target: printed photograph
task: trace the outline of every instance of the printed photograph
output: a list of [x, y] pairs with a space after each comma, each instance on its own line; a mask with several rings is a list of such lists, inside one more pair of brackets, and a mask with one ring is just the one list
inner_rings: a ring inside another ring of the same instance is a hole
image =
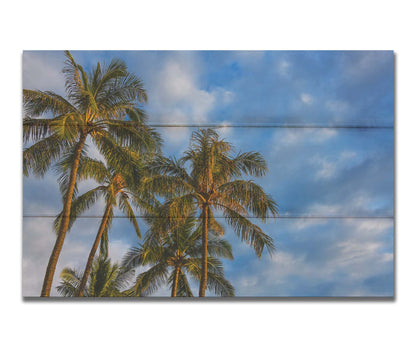
[[22, 296], [26, 298], [45, 297], [61, 298], [96, 297], [143, 300], [147, 298], [206, 297], [228, 300], [245, 298], [394, 298], [394, 51], [24, 51], [22, 55], [23, 201], [22, 246]]

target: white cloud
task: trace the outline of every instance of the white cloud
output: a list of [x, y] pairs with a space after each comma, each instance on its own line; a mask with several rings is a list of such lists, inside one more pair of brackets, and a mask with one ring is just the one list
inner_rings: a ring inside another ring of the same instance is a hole
[[311, 105], [313, 102], [313, 98], [310, 94], [304, 93], [303, 92], [300, 96], [301, 101], [305, 104], [307, 105]]
[[336, 129], [327, 129], [329, 128], [322, 129], [302, 128], [297, 129], [286, 129], [283, 131], [276, 132], [274, 136], [274, 148], [278, 148], [282, 146], [286, 147], [303, 145], [307, 143], [323, 143], [335, 137], [338, 133]]
[[345, 101], [341, 100], [328, 100], [327, 102], [326, 100], [325, 106], [328, 110], [336, 114], [337, 115], [343, 115], [350, 111], [351, 107], [349, 103]]
[[341, 122], [352, 115], [355, 111], [353, 106], [348, 102], [343, 100], [333, 99], [335, 100], [329, 100], [325, 102], [325, 107], [330, 113], [330, 115], [335, 122]]
[[170, 103], [175, 103], [187, 97], [195, 92], [195, 88], [193, 75], [191, 71], [185, 66], [176, 61], [168, 61], [165, 65], [158, 77], [161, 92], [165, 100]]
[[346, 215], [345, 206], [337, 204], [326, 204], [318, 202], [315, 203], [314, 203], [308, 207], [308, 214], [314, 216], [333, 216], [340, 215], [343, 211], [343, 215]]
[[[328, 236], [328, 241], [319, 248], [306, 248], [294, 252], [289, 248], [284, 248], [284, 244], [279, 245], [277, 253], [271, 258], [266, 257], [259, 262], [254, 264], [249, 271], [252, 275], [242, 275], [234, 279], [239, 295], [257, 296], [268, 295], [291, 296], [295, 292], [308, 296], [308, 288], [318, 287], [325, 283], [332, 283], [330, 295], [336, 296], [375, 295], [370, 289], [363, 287], [364, 281], [369, 278], [390, 272], [393, 268], [393, 254], [384, 247], [389, 246], [383, 239], [384, 235], [390, 233], [393, 226], [392, 221], [384, 220], [370, 220], [366, 221], [344, 220], [335, 223], [338, 237], [334, 238], [332, 233]], [[304, 242], [314, 237], [305, 225], [299, 225], [299, 229], [292, 240], [300, 239]], [[333, 230], [333, 228], [324, 228], [319, 233]], [[311, 221], [309, 226], [315, 226], [315, 221]], [[293, 224], [290, 229], [293, 235]], [[235, 251], [235, 257], [239, 256]]]
[[217, 103], [221, 105], [227, 105], [233, 102], [235, 98], [235, 93], [222, 87], [216, 87], [215, 89], [214, 87], [212, 94], [215, 98], [216, 102]]
[[[317, 216], [362, 216], [371, 215], [373, 212], [371, 208], [378, 199], [373, 197], [367, 193], [359, 190], [354, 192], [349, 199], [339, 204], [333, 203], [329, 203], [323, 202], [318, 199], [312, 204], [308, 206], [306, 211], [308, 215]], [[365, 224], [363, 221], [363, 225]]]
[[318, 179], [327, 179], [333, 177], [336, 171], [337, 167], [336, 162], [331, 162], [326, 159], [319, 156], [313, 156], [312, 160], [319, 168], [314, 176]]
[[65, 82], [63, 74], [61, 73], [63, 65], [64, 57], [62, 53], [52, 54], [48, 52], [23, 52], [23, 63], [22, 67], [23, 73], [23, 88], [46, 91], [53, 91], [62, 95], [64, 94], [64, 84]]
[[392, 52], [390, 51], [383, 52], [379, 51], [367, 51], [365, 52], [357, 52], [356, 55], [349, 55], [345, 61], [343, 65], [343, 74], [346, 79], [354, 80], [357, 82], [370, 78], [375, 75], [384, 67], [391, 62], [392, 56]]
[[175, 56], [166, 61], [158, 76], [153, 95], [154, 101], [152, 105], [154, 113], [162, 115], [161, 122], [181, 124], [179, 122], [188, 123], [202, 123], [207, 121], [207, 113], [212, 110], [216, 102], [215, 93], [206, 91], [198, 86], [198, 69], [190, 58], [185, 59], [180, 56]]
[[[39, 296], [47, 264], [56, 239], [52, 229], [52, 218], [25, 218], [23, 221], [23, 247], [22, 292], [23, 296]], [[51, 296], [56, 296], [57, 294], [55, 287], [59, 282], [59, 275], [65, 266], [80, 268], [85, 265], [85, 261], [88, 255], [90, 243], [78, 242], [71, 231], [67, 236], [55, 272]], [[92, 228], [96, 231], [96, 226]]]
[[[320, 225], [322, 226], [327, 224], [329, 220], [325, 219], [313, 219], [303, 218], [299, 218], [291, 221], [290, 225], [287, 227], [294, 232], [302, 231], [303, 230], [307, 228], [309, 228], [313, 226]], [[310, 215], [319, 215], [321, 214], [310, 213]]]
[[335, 157], [333, 156], [329, 157], [318, 154], [314, 155], [310, 160], [310, 163], [317, 168], [315, 175], [315, 179], [328, 179], [333, 177], [347, 167], [351, 166], [351, 162], [355, 162], [354, 158], [357, 156], [355, 152], [349, 151], [344, 151]]
[[284, 60], [279, 61], [278, 64], [278, 71], [281, 76], [288, 76], [291, 65], [288, 61], [283, 59]]
[[316, 143], [320, 143], [325, 142], [330, 139], [336, 136], [337, 134], [337, 130], [328, 128], [324, 128], [326, 129], [319, 129], [315, 130], [315, 137], [314, 135], [312, 141]]
[[298, 129], [290, 129], [285, 131], [282, 137], [280, 133], [276, 132], [275, 138], [279, 144], [280, 145], [288, 146], [293, 145], [306, 140], [307, 136], [309, 136], [309, 135], [312, 130], [310, 129], [303, 129], [299, 131]]
[[231, 123], [227, 121], [220, 122], [222, 127], [217, 129], [220, 136], [220, 137], [225, 138], [230, 137], [234, 132], [234, 131], [233, 127], [229, 126], [231, 125]]

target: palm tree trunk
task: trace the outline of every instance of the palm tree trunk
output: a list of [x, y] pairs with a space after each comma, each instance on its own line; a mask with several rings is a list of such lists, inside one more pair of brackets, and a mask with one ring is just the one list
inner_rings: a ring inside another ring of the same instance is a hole
[[80, 285], [76, 293], [76, 297], [82, 297], [87, 283], [88, 278], [90, 274], [94, 258], [104, 231], [106, 226], [108, 222], [108, 218], [112, 207], [111, 203], [107, 203], [106, 209], [103, 217], [98, 231], [87, 261], [87, 263], [83, 275]]
[[43, 297], [49, 297], [51, 289], [53, 278], [60, 253], [62, 249], [69, 223], [73, 194], [76, 182], [78, 168], [82, 149], [85, 143], [88, 133], [84, 130], [81, 134], [80, 138], [75, 150], [74, 160], [71, 167], [69, 183], [64, 202], [62, 214], [62, 218], [57, 238], [49, 260], [44, 279], [41, 295]]
[[180, 268], [176, 266], [175, 271], [172, 287], [171, 297], [176, 297], [177, 295], [177, 287], [179, 275]]
[[207, 281], [207, 267], [208, 245], [208, 205], [204, 205], [203, 208], [203, 219], [202, 242], [202, 260], [201, 275], [199, 293], [199, 297], [203, 297], [205, 296], [205, 292]]

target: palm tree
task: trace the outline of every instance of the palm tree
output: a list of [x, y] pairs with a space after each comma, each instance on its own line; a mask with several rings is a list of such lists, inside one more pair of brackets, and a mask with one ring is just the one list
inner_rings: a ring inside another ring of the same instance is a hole
[[160, 143], [160, 138], [152, 129], [145, 125], [146, 115], [136, 104], [147, 102], [147, 96], [141, 79], [128, 72], [125, 63], [115, 58], [108, 65], [102, 66], [98, 63], [91, 73], [86, 73], [81, 65], [77, 64], [71, 54], [66, 50], [66, 62], [63, 70], [66, 80], [65, 84], [67, 99], [51, 91], [23, 90], [23, 101], [25, 116], [23, 123], [23, 141], [32, 145], [23, 151], [23, 171], [26, 176], [31, 172], [35, 175], [42, 177], [50, 167], [61, 157], [66, 164], [65, 174], [61, 176], [61, 185], [63, 196], [62, 216], [55, 244], [48, 263], [40, 296], [49, 296], [56, 266], [65, 238], [68, 227], [72, 200], [76, 191], [77, 175], [82, 156], [86, 149], [86, 142], [89, 137], [100, 152], [111, 158], [110, 166], [120, 168], [130, 165], [130, 157], [118, 146], [127, 146], [141, 153], [154, 151]]
[[[144, 191], [141, 195], [137, 188], [144, 169], [139, 157], [137, 157], [136, 165], [125, 170], [121, 171], [106, 166], [103, 162], [89, 158], [84, 158], [83, 164], [79, 170], [79, 176], [81, 179], [86, 178], [94, 178], [99, 185], [75, 199], [72, 204], [70, 219], [68, 230], [79, 215], [83, 213], [95, 203], [100, 196], [104, 197], [106, 203], [104, 213], [87, 261], [80, 285], [75, 296], [83, 296], [84, 291], [98, 247], [101, 243], [100, 256], [108, 257], [108, 232], [111, 226], [114, 213], [114, 208], [117, 207], [122, 211], [133, 225], [139, 240], [141, 235], [134, 211], [130, 201], [134, 203], [135, 207], [146, 209], [151, 203], [150, 197]], [[62, 215], [61, 213], [55, 221], [55, 229], [59, 228]], [[130, 153], [133, 158], [135, 153]]]
[[[120, 297], [129, 296], [129, 291], [125, 290], [129, 285], [134, 275], [134, 271], [126, 271], [116, 263], [112, 264], [110, 260], [104, 257], [99, 257], [94, 260], [88, 284], [83, 291], [83, 296], [92, 297]], [[56, 287], [59, 294], [65, 297], [74, 297], [79, 290], [82, 274], [76, 270], [71, 268], [64, 268], [60, 275], [61, 281], [59, 286]]]
[[[126, 270], [133, 269], [139, 266], [151, 266], [148, 270], [141, 273], [137, 276], [135, 284], [131, 290], [133, 295], [142, 296], [151, 294], [163, 284], [167, 282], [171, 289], [171, 296], [193, 296], [187, 276], [197, 280], [201, 279], [201, 256], [202, 252], [201, 237], [202, 228], [197, 219], [191, 216], [184, 219], [180, 223], [170, 224], [169, 219], [158, 216], [149, 216], [146, 221], [152, 226], [147, 234], [145, 242], [137, 247], [130, 249], [123, 259], [122, 265]], [[234, 296], [234, 288], [224, 277], [222, 262], [216, 257], [223, 257], [229, 259], [233, 259], [231, 247], [227, 241], [211, 236], [208, 241], [208, 255], [207, 259], [208, 269], [207, 285], [216, 295], [227, 296]]]
[[151, 166], [153, 176], [145, 180], [145, 188], [168, 199], [165, 213], [166, 217], [179, 222], [182, 216], [186, 216], [192, 211], [196, 210], [200, 211], [199, 219], [202, 225], [202, 263], [199, 296], [205, 296], [208, 274], [208, 231], [213, 230], [221, 237], [224, 233], [224, 227], [215, 219], [213, 211], [221, 211], [226, 221], [241, 239], [254, 248], [259, 259], [265, 246], [271, 255], [274, 250], [273, 240], [256, 225], [250, 221], [250, 216], [265, 221], [269, 215], [274, 217], [278, 215], [277, 205], [270, 195], [267, 195], [261, 187], [252, 181], [242, 179], [243, 175], [259, 177], [265, 175], [267, 171], [267, 165], [262, 155], [257, 152], [238, 153], [234, 156], [230, 155], [233, 148], [231, 144], [220, 138], [217, 132], [212, 129], [200, 130], [192, 134], [190, 146], [181, 159], [158, 157]]

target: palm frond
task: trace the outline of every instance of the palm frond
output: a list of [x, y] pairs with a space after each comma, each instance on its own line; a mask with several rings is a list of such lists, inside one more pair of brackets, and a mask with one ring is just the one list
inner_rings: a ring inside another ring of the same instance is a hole
[[104, 163], [101, 161], [84, 156], [83, 155], [80, 159], [78, 171], [78, 179], [81, 180], [89, 179], [93, 179], [100, 184], [105, 184], [110, 178], [110, 174]]
[[155, 292], [166, 280], [168, 276], [168, 269], [166, 263], [158, 263], [152, 267], [148, 270], [138, 275], [135, 282], [134, 287], [135, 296], [146, 296], [151, 294]]
[[72, 113], [67, 113], [54, 117], [50, 122], [50, 127], [54, 134], [62, 139], [72, 143], [76, 142], [79, 138], [80, 134], [86, 126], [83, 117], [77, 112], [70, 112]]
[[103, 132], [94, 136], [93, 141], [96, 145], [102, 155], [106, 158], [107, 164], [109, 167], [113, 168], [117, 171], [123, 172], [127, 172], [130, 170], [137, 170], [137, 160], [135, 156], [132, 156], [131, 151], [118, 145], [114, 139], [107, 132]]
[[54, 161], [56, 161], [62, 154], [67, 144], [55, 135], [52, 135], [37, 142], [23, 151], [23, 172], [25, 176], [28, 176], [30, 172], [39, 177], [43, 177]]
[[142, 185], [141, 189], [145, 191], [150, 191], [159, 196], [171, 199], [190, 193], [194, 191], [193, 187], [179, 178], [174, 176], [159, 175], [151, 177], [145, 177], [140, 185]]
[[233, 257], [232, 248], [229, 242], [225, 240], [216, 238], [212, 239], [208, 239], [208, 254], [212, 257], [219, 257], [232, 260], [234, 259]]
[[70, 99], [74, 99], [77, 100], [81, 94], [84, 88], [83, 88], [81, 79], [78, 67], [80, 66], [77, 64], [69, 51], [65, 51], [65, 55], [67, 59], [66, 59], [64, 68], [62, 70], [65, 76], [65, 85], [66, 91]]
[[210, 271], [208, 271], [207, 278], [207, 288], [211, 291], [215, 293], [215, 295], [217, 295], [225, 297], [232, 297], [236, 294], [234, 288], [228, 280], [226, 280], [224, 276]]
[[277, 205], [271, 196], [266, 194], [260, 186], [251, 181], [239, 180], [235, 180], [224, 184], [217, 188], [220, 196], [219, 200], [222, 201], [228, 205], [231, 205], [236, 203], [244, 207], [253, 214], [254, 217], [259, 217], [264, 221], [269, 214], [275, 218], [278, 214], [278, 209]]
[[107, 120], [106, 123], [108, 129], [108, 133], [112, 136], [119, 145], [123, 147], [128, 147], [143, 154], [149, 153], [153, 153], [159, 149], [161, 140], [159, 135], [156, 133], [149, 127], [145, 125], [140, 125], [135, 122], [122, 120]]
[[57, 94], [50, 91], [45, 91], [45, 92], [34, 90], [23, 89], [23, 108], [25, 113], [30, 117], [38, 117], [46, 113], [49, 113], [54, 116], [69, 113], [76, 113], [77, 111], [75, 107], [71, 103], [61, 96]]
[[100, 256], [106, 258], [108, 257], [108, 250], [109, 240], [108, 235], [109, 231], [111, 228], [113, 218], [113, 214], [114, 212], [112, 207], [111, 206], [106, 222], [105, 220], [105, 225], [102, 237], [101, 236], [100, 247]]
[[261, 228], [254, 224], [248, 219], [240, 214], [229, 208], [223, 208], [224, 214], [228, 223], [233, 229], [241, 240], [245, 242], [255, 249], [256, 254], [260, 259], [262, 253], [265, 246], [271, 255], [275, 250], [273, 239], [262, 231]]
[[185, 274], [181, 269], [179, 273], [178, 279], [177, 290], [177, 297], [193, 297], [193, 293], [192, 292], [187, 278]]
[[129, 197], [125, 194], [121, 193], [120, 195], [119, 193], [119, 208], [122, 210], [134, 227], [138, 239], [141, 239], [141, 234], [139, 226], [136, 219], [136, 216], [129, 202]]
[[25, 117], [23, 121], [23, 143], [28, 143], [26, 142], [32, 141], [36, 142], [46, 137], [51, 135], [51, 119], [38, 119], [29, 117]]
[[[72, 203], [70, 216], [68, 230], [69, 232], [71, 229], [73, 224], [77, 218], [91, 207], [96, 202], [98, 198], [103, 192], [103, 187], [99, 186], [81, 195], [74, 199]], [[57, 215], [54, 221], [54, 229], [56, 233], [59, 231], [62, 218], [62, 212]]]
[[266, 174], [268, 170], [267, 163], [264, 158], [260, 153], [256, 152], [245, 152], [243, 153], [239, 153], [236, 157], [232, 159], [232, 165], [236, 167], [238, 170], [246, 175], [252, 175], [257, 177], [262, 176]]
[[[61, 280], [60, 285], [56, 287], [57, 290], [60, 295], [66, 297], [71, 297], [75, 296], [76, 291], [80, 285], [82, 274], [77, 272], [75, 269], [69, 268], [64, 268], [61, 273], [60, 276]], [[85, 294], [87, 294], [86, 291]]]

